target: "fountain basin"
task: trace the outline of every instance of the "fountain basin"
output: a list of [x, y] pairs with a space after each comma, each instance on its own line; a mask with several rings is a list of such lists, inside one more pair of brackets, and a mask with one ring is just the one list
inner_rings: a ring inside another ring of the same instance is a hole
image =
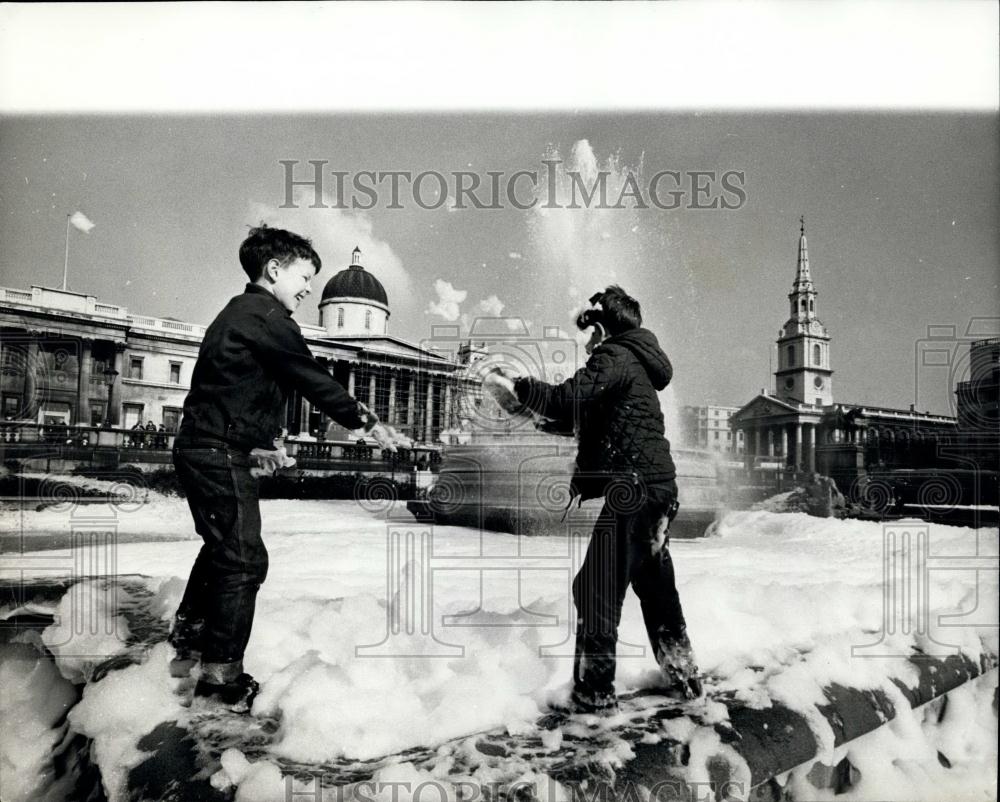
[[[538, 433], [522, 434], [515, 439], [499, 436], [484, 436], [469, 444], [449, 446], [444, 449], [439, 477], [423, 498], [408, 501], [407, 507], [418, 519], [527, 536], [580, 534], [591, 529], [601, 510], [603, 499], [595, 499], [578, 506], [570, 497], [570, 483], [576, 450], [575, 442], [567, 438]], [[669, 530], [672, 538], [701, 537], [714, 520], [721, 501], [715, 463], [710, 453], [677, 448], [674, 452], [679, 490], [680, 512]]]

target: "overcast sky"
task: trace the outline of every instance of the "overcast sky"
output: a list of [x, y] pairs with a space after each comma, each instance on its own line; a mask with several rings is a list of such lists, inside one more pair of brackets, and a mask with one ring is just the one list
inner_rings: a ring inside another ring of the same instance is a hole
[[[265, 220], [311, 236], [325, 264], [297, 318], [318, 323], [317, 300], [325, 281], [349, 262], [351, 248], [361, 245], [365, 264], [386, 286], [391, 309], [390, 333], [415, 342], [429, 337], [432, 325], [459, 315], [459, 324], [484, 311], [524, 318], [538, 335], [546, 325], [569, 327], [571, 311], [589, 294], [615, 280], [641, 299], [646, 319], [676, 365], [675, 388], [680, 403], [745, 403], [767, 383], [772, 344], [784, 320], [794, 272], [800, 214], [805, 216], [819, 316], [831, 332], [835, 400], [950, 411], [950, 386], [916, 375], [914, 351], [930, 325], [951, 324], [963, 335], [974, 317], [997, 319], [998, 309], [998, 128], [995, 114], [622, 114], [540, 116], [473, 114], [177, 117], [0, 117], [0, 177], [3, 284], [59, 286], [63, 264], [66, 215], [80, 209], [97, 225], [89, 234], [71, 231], [69, 287], [142, 314], [207, 323], [244, 282], [235, 253], [249, 225]], [[542, 159], [562, 158], [562, 169], [609, 169], [613, 187], [633, 173], [641, 188], [660, 170], [742, 171], [746, 200], [738, 210], [656, 209], [559, 210], [479, 209], [421, 209], [404, 186], [400, 209], [392, 209], [386, 184], [371, 210], [307, 209], [278, 209], [285, 199], [283, 159], [299, 160], [296, 177], [311, 176], [310, 159], [328, 160], [327, 170], [471, 171], [485, 178], [488, 171], [545, 170]]]

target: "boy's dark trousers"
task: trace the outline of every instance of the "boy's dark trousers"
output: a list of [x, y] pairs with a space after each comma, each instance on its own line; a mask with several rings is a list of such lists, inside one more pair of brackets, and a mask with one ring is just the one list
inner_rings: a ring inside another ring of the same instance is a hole
[[179, 435], [174, 445], [173, 458], [179, 480], [185, 491], [197, 532], [205, 541], [196, 559], [182, 600], [178, 609], [171, 641], [179, 651], [201, 651], [202, 677], [217, 683], [233, 682], [242, 672], [242, 660], [252, 627], [257, 592], [267, 573], [268, 556], [262, 540], [257, 479], [251, 476], [249, 454], [219, 440]]
[[677, 484], [670, 481], [646, 487], [639, 500], [607, 498], [595, 526], [583, 564], [573, 583], [572, 590], [578, 616], [574, 673], [574, 697], [598, 707], [613, 700], [618, 628], [625, 595], [630, 583], [639, 599], [648, 636], [658, 662], [664, 645], [684, 635], [686, 627], [676, 586], [672, 562], [666, 544], [656, 549], [658, 531], [664, 518], [676, 511]]

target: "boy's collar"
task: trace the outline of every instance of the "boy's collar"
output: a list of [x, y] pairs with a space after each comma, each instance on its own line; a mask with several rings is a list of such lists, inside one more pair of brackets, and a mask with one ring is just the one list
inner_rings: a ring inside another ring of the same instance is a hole
[[272, 299], [277, 306], [291, 316], [291, 314], [279, 300], [267, 289], [255, 283], [247, 283], [245, 289], [245, 293], [258, 294], [264, 295]]

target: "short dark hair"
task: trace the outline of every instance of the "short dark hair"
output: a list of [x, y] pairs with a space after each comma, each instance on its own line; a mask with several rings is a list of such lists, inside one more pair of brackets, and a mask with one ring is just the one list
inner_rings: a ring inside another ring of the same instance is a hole
[[283, 264], [296, 259], [308, 260], [314, 265], [316, 274], [322, 267], [321, 259], [313, 248], [310, 240], [289, 231], [262, 225], [251, 229], [248, 236], [240, 246], [239, 257], [242, 267], [252, 282], [256, 282], [262, 276], [265, 264], [272, 259], [277, 259]]
[[610, 285], [602, 292], [596, 293], [588, 300], [593, 307], [584, 311], [577, 317], [576, 326], [582, 330], [599, 323], [611, 337], [641, 326], [642, 322], [641, 308], [639, 302], [630, 296], [619, 285]]

